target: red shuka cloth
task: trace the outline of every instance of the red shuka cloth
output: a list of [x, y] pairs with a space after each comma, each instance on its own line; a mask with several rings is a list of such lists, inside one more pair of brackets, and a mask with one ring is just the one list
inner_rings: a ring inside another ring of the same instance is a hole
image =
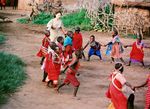
[[130, 59], [132, 59], [142, 62], [144, 57], [143, 47], [142, 45], [139, 49], [137, 46], [135, 41], [132, 46], [132, 49], [130, 55]]
[[[116, 109], [127, 109], [127, 99], [123, 93], [121, 93], [123, 92], [119, 90], [111, 83], [107, 92], [108, 93], [106, 93], [108, 98], [110, 98], [115, 108]], [[116, 79], [115, 78], [114, 83], [120, 90], [122, 88], [122, 84]]]
[[45, 70], [48, 74], [48, 79], [51, 80], [58, 80], [60, 73], [61, 64], [57, 64], [53, 63], [52, 59], [52, 55], [51, 54], [47, 54], [46, 56], [45, 69]]
[[148, 91], [147, 89], [146, 96], [146, 100], [145, 109], [150, 109], [150, 76], [149, 74], [147, 81]]
[[73, 38], [73, 48], [76, 50], [81, 50], [83, 41], [82, 36], [82, 34], [80, 33], [76, 33], [75, 31]]
[[[81, 83], [77, 80], [76, 76], [76, 72], [75, 72], [69, 68], [66, 74], [66, 77], [64, 81], [65, 84], [70, 84], [70, 83], [75, 87], [79, 86], [80, 84]], [[78, 70], [80, 65], [79, 62], [78, 63], [75, 67], [74, 69], [77, 71]], [[73, 61], [74, 63], [74, 60]]]
[[48, 49], [50, 39], [46, 36], [45, 36], [42, 41], [42, 46], [37, 54], [38, 57], [45, 57], [46, 53], [45, 55], [46, 50], [44, 51], [45, 50], [41, 48], [44, 47], [46, 49]]

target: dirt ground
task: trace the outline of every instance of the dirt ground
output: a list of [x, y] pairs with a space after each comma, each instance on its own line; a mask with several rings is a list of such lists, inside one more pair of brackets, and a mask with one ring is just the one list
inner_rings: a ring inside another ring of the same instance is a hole
[[[43, 31], [46, 27], [44, 24], [43, 26], [27, 24], [19, 24], [14, 21], [23, 13], [16, 12], [12, 12], [18, 14], [5, 14], [9, 17], [15, 22], [11, 23], [0, 24], [0, 31], [6, 34], [8, 39], [4, 45], [0, 46], [0, 51], [5, 51], [17, 55], [23, 59], [27, 65], [26, 70], [27, 76], [28, 74], [28, 79], [26, 80], [24, 85], [15, 93], [11, 96], [8, 102], [0, 107], [2, 109], [51, 109], [107, 109], [108, 105], [110, 101], [105, 97], [105, 93], [107, 89], [109, 84], [108, 77], [112, 70], [113, 70], [114, 64], [110, 63], [110, 57], [105, 57], [105, 52], [106, 48], [102, 47], [101, 51], [102, 51], [103, 60], [101, 63], [98, 58], [93, 56], [90, 62], [88, 62], [81, 60], [81, 66], [80, 70], [79, 70], [81, 74], [78, 78], [81, 84], [77, 96], [77, 100], [72, 97], [73, 88], [69, 86], [63, 87], [60, 92], [62, 93], [58, 94], [52, 89], [45, 86], [47, 85], [41, 82], [42, 78], [42, 72], [40, 68], [40, 58], [36, 57], [36, 53], [37, 53], [41, 44], [41, 41], [44, 35], [37, 31]], [[147, 75], [150, 70], [146, 68], [141, 67], [140, 64], [135, 64], [130, 67], [125, 66], [125, 70], [124, 73], [127, 80], [129, 82], [133, 85], [138, 85], [142, 83], [146, 80]], [[108, 33], [83, 32], [84, 46], [88, 40], [90, 35], [93, 34], [97, 37], [96, 38], [100, 43], [105, 44], [110, 41], [111, 35]], [[141, 89], [136, 91], [135, 94], [135, 109], [144, 109], [146, 87]], [[145, 56], [144, 60], [146, 65], [150, 65], [150, 50], [145, 48]], [[124, 58], [127, 63], [128, 61], [131, 48], [126, 48], [124, 54]], [[127, 38], [122, 38], [123, 44], [130, 44], [136, 40]], [[148, 37], [143, 41], [150, 46], [150, 39]], [[86, 56], [87, 56], [88, 47], [85, 52]]]

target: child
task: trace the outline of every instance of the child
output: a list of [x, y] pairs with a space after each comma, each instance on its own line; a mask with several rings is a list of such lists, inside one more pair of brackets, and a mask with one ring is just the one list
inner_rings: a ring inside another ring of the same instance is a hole
[[110, 42], [104, 46], [107, 46], [106, 53], [105, 52], [106, 56], [110, 56], [111, 55], [112, 47], [112, 42]]
[[83, 41], [82, 34], [80, 32], [80, 28], [78, 26], [75, 30], [73, 37], [73, 48], [75, 51], [78, 50], [82, 53], [83, 58], [85, 59], [85, 57], [84, 53], [82, 49], [84, 49], [82, 47]]
[[82, 56], [80, 52], [78, 51], [75, 52], [76, 57], [75, 60], [74, 59], [70, 65], [69, 65], [66, 75], [66, 77], [63, 83], [58, 87], [57, 91], [59, 92], [60, 88], [61, 88], [66, 85], [71, 83], [74, 87], [74, 91], [73, 95], [75, 98], [80, 84], [81, 83], [77, 80], [76, 75], [76, 74], [79, 75], [78, 71], [77, 73], [79, 66], [79, 58], [80, 60]]
[[48, 50], [48, 46], [50, 45], [50, 41], [49, 36], [50, 36], [50, 32], [46, 30], [45, 32], [45, 36], [42, 41], [42, 46], [40, 48], [39, 52], [37, 54], [38, 57], [42, 57], [40, 64], [42, 65], [46, 54], [47, 54]]
[[64, 49], [65, 47], [64, 54], [64, 60], [63, 58], [64, 67], [65, 67], [70, 64], [70, 63], [72, 60], [73, 47], [72, 46], [73, 32], [72, 31], [68, 31], [67, 34], [67, 36], [64, 41]]
[[57, 45], [60, 49], [61, 54], [62, 53], [64, 49], [63, 45], [64, 41], [64, 38], [61, 36], [60, 35], [57, 39]]
[[51, 52], [49, 53], [47, 58], [46, 59], [47, 63], [46, 68], [47, 66], [46, 70], [47, 68], [48, 78], [49, 80], [47, 84], [48, 86], [50, 82], [51, 84], [52, 82], [53, 87], [56, 88], [58, 84], [59, 74], [60, 76], [61, 61], [61, 55], [59, 47], [57, 45], [53, 45]]
[[122, 45], [122, 44], [118, 35], [118, 33], [115, 29], [115, 31], [113, 31], [113, 35], [112, 36], [113, 38], [111, 42], [112, 42], [112, 46], [111, 57], [113, 63], [115, 60], [116, 59], [114, 58], [119, 59], [125, 64], [125, 62], [122, 57], [123, 50]]
[[90, 61], [90, 57], [93, 55], [95, 55], [99, 57], [100, 59], [101, 60], [102, 60], [101, 51], [100, 53], [101, 46], [102, 46], [99, 42], [95, 41], [95, 36], [93, 35], [90, 36], [90, 41], [86, 44], [83, 50], [90, 44], [90, 48], [91, 47], [88, 53], [88, 60], [86, 61]]
[[132, 49], [130, 53], [130, 58], [128, 66], [132, 65], [131, 64], [131, 62], [139, 62], [144, 66], [145, 66], [144, 63], [143, 59], [144, 57], [144, 53], [143, 48], [150, 48], [146, 46], [145, 46], [143, 42], [142, 43], [142, 39], [140, 35], [138, 38], [137, 36], [137, 41], [136, 41], [131, 45], [126, 45], [125, 48], [130, 47], [132, 47]]
[[143, 84], [139, 86], [135, 86], [134, 89], [139, 88], [146, 86], [148, 86], [148, 89], [146, 93], [146, 100], [145, 109], [150, 109], [150, 73], [146, 81], [145, 80], [145, 84], [144, 82]]

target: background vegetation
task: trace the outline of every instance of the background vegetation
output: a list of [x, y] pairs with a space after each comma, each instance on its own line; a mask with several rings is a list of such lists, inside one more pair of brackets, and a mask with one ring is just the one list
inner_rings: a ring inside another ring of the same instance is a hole
[[[80, 10], [80, 11], [64, 15], [63, 17], [62, 15], [62, 20], [64, 24], [65, 27], [68, 28], [73, 28], [77, 26], [78, 26], [83, 30], [91, 30], [92, 28], [91, 24], [91, 20], [86, 16], [86, 11], [84, 10]], [[50, 14], [44, 13], [40, 13], [40, 14], [33, 19], [32, 19], [31, 23], [34, 24], [47, 24], [49, 20], [50, 20], [54, 17]], [[17, 19], [17, 22], [26, 24], [29, 23], [28, 18], [20, 18], [22, 19]]]

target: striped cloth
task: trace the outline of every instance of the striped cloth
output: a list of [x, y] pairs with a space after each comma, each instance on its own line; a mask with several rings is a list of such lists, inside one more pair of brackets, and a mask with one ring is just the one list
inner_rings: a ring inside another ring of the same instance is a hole
[[145, 109], [150, 109], [150, 74], [147, 80], [148, 89], [146, 93], [146, 104]]

